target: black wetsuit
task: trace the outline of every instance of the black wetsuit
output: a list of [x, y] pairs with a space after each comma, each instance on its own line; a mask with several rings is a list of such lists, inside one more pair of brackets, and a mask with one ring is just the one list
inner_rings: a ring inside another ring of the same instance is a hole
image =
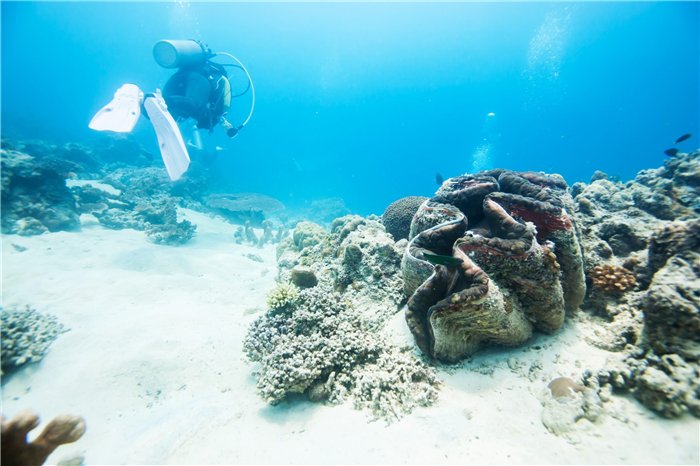
[[226, 87], [220, 78], [227, 78], [227, 74], [224, 68], [212, 62], [206, 62], [206, 64], [189, 67], [182, 67], [173, 75], [169, 79], [164, 86], [162, 94], [169, 111], [175, 120], [179, 122], [191, 118], [197, 120], [197, 129], [213, 129], [224, 112], [224, 103], [227, 97], [223, 95]]

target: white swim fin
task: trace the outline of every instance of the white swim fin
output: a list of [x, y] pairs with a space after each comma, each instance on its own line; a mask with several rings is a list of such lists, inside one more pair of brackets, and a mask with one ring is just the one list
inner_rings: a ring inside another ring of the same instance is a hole
[[159, 91], [155, 95], [151, 94], [145, 99], [144, 106], [149, 117], [155, 129], [162, 157], [169, 175], [172, 181], [178, 180], [187, 170], [189, 166], [190, 160], [188, 153], [177, 124], [167, 110], [167, 107]]
[[134, 127], [140, 115], [141, 110], [140, 108], [143, 98], [143, 94], [139, 88], [133, 84], [125, 84], [117, 90], [112, 101], [98, 112], [92, 119], [89, 125], [90, 128], [99, 131], [130, 132]]

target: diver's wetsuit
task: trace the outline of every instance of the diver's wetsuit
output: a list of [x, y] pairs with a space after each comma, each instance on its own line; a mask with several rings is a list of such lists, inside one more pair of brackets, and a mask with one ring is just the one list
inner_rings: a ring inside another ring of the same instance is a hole
[[198, 129], [208, 129], [212, 130], [222, 116], [228, 111], [231, 93], [226, 71], [223, 67], [211, 62], [206, 62], [205, 64], [181, 68], [173, 75], [169, 79], [164, 86], [162, 94], [169, 111], [175, 120], [179, 122], [191, 117], [196, 120]]

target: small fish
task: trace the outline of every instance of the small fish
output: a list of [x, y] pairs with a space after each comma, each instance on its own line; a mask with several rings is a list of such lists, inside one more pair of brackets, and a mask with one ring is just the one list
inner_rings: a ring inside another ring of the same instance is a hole
[[667, 156], [674, 157], [679, 153], [678, 149], [674, 148], [672, 148], [665, 151], [664, 152]]
[[442, 185], [444, 180], [441, 174], [438, 172], [435, 177], [436, 183], [441, 186]]
[[693, 135], [689, 133], [678, 138], [674, 143], [675, 144], [679, 143], [680, 142], [684, 141], [688, 139]]
[[464, 260], [450, 256], [438, 255], [427, 253], [423, 253], [424, 258], [429, 262], [436, 265], [441, 265], [449, 267], [451, 266], [455, 266], [463, 262]]
[[221, 147], [217, 146], [216, 145], [215, 150], [220, 151], [225, 150]]
[[198, 146], [194, 144], [193, 144], [191, 140], [188, 140], [186, 144], [187, 146], [195, 148], [198, 148]]
[[567, 134], [563, 134], [559, 137], [562, 139], [569, 139], [569, 135]]

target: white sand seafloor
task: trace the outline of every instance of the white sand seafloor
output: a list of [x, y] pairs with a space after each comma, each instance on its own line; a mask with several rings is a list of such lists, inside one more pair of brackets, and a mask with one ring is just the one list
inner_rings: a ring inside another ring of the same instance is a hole
[[[537, 397], [552, 377], [579, 374], [586, 368], [599, 369], [608, 353], [587, 344], [574, 318], [555, 336], [536, 335], [526, 348], [486, 350], [463, 367], [439, 369], [443, 380], [437, 405], [419, 409], [388, 426], [384, 421], [368, 422], [370, 413], [353, 409], [351, 402], [335, 407], [313, 404], [300, 395], [278, 406], [268, 406], [256, 393], [253, 365], [247, 363], [241, 346], [248, 326], [265, 311], [265, 293], [275, 286], [276, 265], [274, 244], [261, 249], [233, 243], [235, 226], [193, 211], [181, 210], [183, 216], [197, 224], [196, 236], [182, 247], [151, 244], [143, 232], [131, 230], [112, 231], [101, 226], [94, 217], [84, 214], [82, 232], [63, 232], [31, 237], [3, 235], [2, 305], [7, 309], [28, 305], [42, 313], [54, 314], [70, 331], [59, 336], [41, 362], [26, 366], [2, 380], [2, 413], [8, 419], [27, 407], [38, 413], [43, 422], [29, 437], [34, 438], [48, 421], [62, 412], [84, 416], [88, 430], [78, 442], [61, 447], [49, 457], [48, 465], [80, 453], [88, 464], [232, 464], [243, 463], [316, 464], [465, 464], [699, 464], [699, 420], [688, 415], [678, 420], [664, 420], [631, 398], [615, 395], [612, 401], [619, 418], [606, 417], [591, 431], [569, 439], [549, 433], [540, 420], [543, 408]], [[546, 380], [532, 380], [507, 366], [506, 359], [515, 357], [526, 371], [536, 361], [541, 361]], [[397, 341], [412, 343], [401, 311], [389, 325]], [[243, 256], [248, 253], [260, 254], [263, 264]], [[495, 367], [491, 374], [472, 371], [482, 367]], [[11, 244], [28, 248], [19, 253]]]

